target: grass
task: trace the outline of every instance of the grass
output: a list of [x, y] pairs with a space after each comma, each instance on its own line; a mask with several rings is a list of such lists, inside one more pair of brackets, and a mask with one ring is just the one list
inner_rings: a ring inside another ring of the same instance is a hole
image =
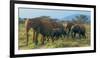
[[38, 40], [38, 45], [36, 45], [33, 43], [32, 36], [33, 38], [32, 34], [33, 35], [32, 33], [33, 31], [32, 28], [29, 32], [29, 39], [28, 46], [26, 46], [27, 41], [26, 40], [25, 32], [25, 28], [24, 24], [19, 24], [19, 32], [18, 45], [19, 49], [24, 50], [30, 49], [34, 49], [47, 48], [58, 48], [71, 47], [83, 47], [90, 46], [90, 25], [85, 24], [87, 25], [85, 25], [86, 29], [86, 34], [87, 32], [86, 37], [88, 38], [83, 38], [79, 39], [75, 38], [68, 37], [70, 38], [64, 37], [66, 38], [60, 38], [56, 40], [53, 42], [51, 40], [47, 41], [46, 40], [44, 45], [41, 45], [41, 35], [39, 35]]

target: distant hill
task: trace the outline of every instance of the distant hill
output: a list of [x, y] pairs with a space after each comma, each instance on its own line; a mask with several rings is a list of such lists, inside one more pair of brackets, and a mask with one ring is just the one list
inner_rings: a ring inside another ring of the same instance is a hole
[[73, 19], [77, 16], [83, 15], [87, 17], [89, 19], [86, 21], [90, 21], [90, 17], [91, 19], [90, 15], [80, 14], [74, 14], [70, 15], [66, 17], [62, 18], [68, 20], [69, 20], [69, 21]]

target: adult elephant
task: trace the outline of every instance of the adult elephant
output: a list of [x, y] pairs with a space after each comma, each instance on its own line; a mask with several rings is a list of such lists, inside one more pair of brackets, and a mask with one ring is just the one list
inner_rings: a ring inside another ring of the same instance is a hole
[[53, 38], [52, 34], [53, 30], [53, 29], [60, 28], [62, 28], [62, 25], [56, 22], [53, 22], [50, 18], [38, 17], [37, 18], [29, 19], [28, 18], [25, 22], [26, 35], [27, 41], [27, 46], [28, 44], [28, 37], [29, 37], [28, 33], [30, 28], [32, 28], [34, 30], [33, 35], [33, 42], [35, 42], [36, 46], [38, 42], [38, 38], [37, 38], [40, 33], [42, 35], [41, 42], [42, 40], [42, 44], [44, 44], [44, 42], [47, 36], [51, 36], [52, 40]]
[[47, 38], [45, 37], [49, 37], [53, 40], [51, 41], [54, 41], [54, 37], [58, 38], [59, 37], [61, 36], [63, 31], [63, 27], [62, 24], [61, 24], [57, 22], [51, 21], [54, 19], [49, 19], [51, 20], [41, 20], [40, 27], [40, 33], [41, 33], [43, 37], [42, 41], [43, 45], [45, 40]]
[[67, 32], [65, 33], [69, 38], [71, 31], [71, 27], [75, 24], [71, 22], [67, 22], [63, 24], [64, 28], [64, 30]]
[[29, 37], [28, 33], [31, 28], [32, 28], [33, 32], [33, 43], [34, 41], [36, 45], [38, 41], [37, 38], [39, 32], [37, 31], [39, 28], [40, 18], [35, 18], [33, 19], [26, 19], [25, 22], [25, 30], [26, 34], [27, 44], [25, 45], [28, 45]]
[[71, 31], [72, 36], [74, 39], [77, 35], [77, 33], [79, 38], [83, 37], [86, 38], [85, 32], [86, 34], [86, 29], [84, 25], [82, 24], [76, 24], [72, 26]]

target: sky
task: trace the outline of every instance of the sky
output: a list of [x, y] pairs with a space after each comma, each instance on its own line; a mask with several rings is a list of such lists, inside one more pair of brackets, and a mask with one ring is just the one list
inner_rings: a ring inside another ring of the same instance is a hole
[[33, 18], [43, 16], [50, 16], [51, 18], [58, 19], [62, 19], [68, 16], [75, 14], [79, 14], [90, 15], [91, 12], [90, 11], [86, 11], [72, 10], [62, 10], [48, 9], [42, 9], [28, 8], [19, 8], [19, 17], [22, 18]]

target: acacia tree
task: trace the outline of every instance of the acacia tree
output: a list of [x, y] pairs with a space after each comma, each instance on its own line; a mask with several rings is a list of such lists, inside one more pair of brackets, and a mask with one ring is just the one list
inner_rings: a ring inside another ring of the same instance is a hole
[[76, 17], [72, 19], [73, 22], [78, 23], [88, 23], [89, 20], [87, 16], [85, 15], [81, 15], [77, 16], [74, 16]]

